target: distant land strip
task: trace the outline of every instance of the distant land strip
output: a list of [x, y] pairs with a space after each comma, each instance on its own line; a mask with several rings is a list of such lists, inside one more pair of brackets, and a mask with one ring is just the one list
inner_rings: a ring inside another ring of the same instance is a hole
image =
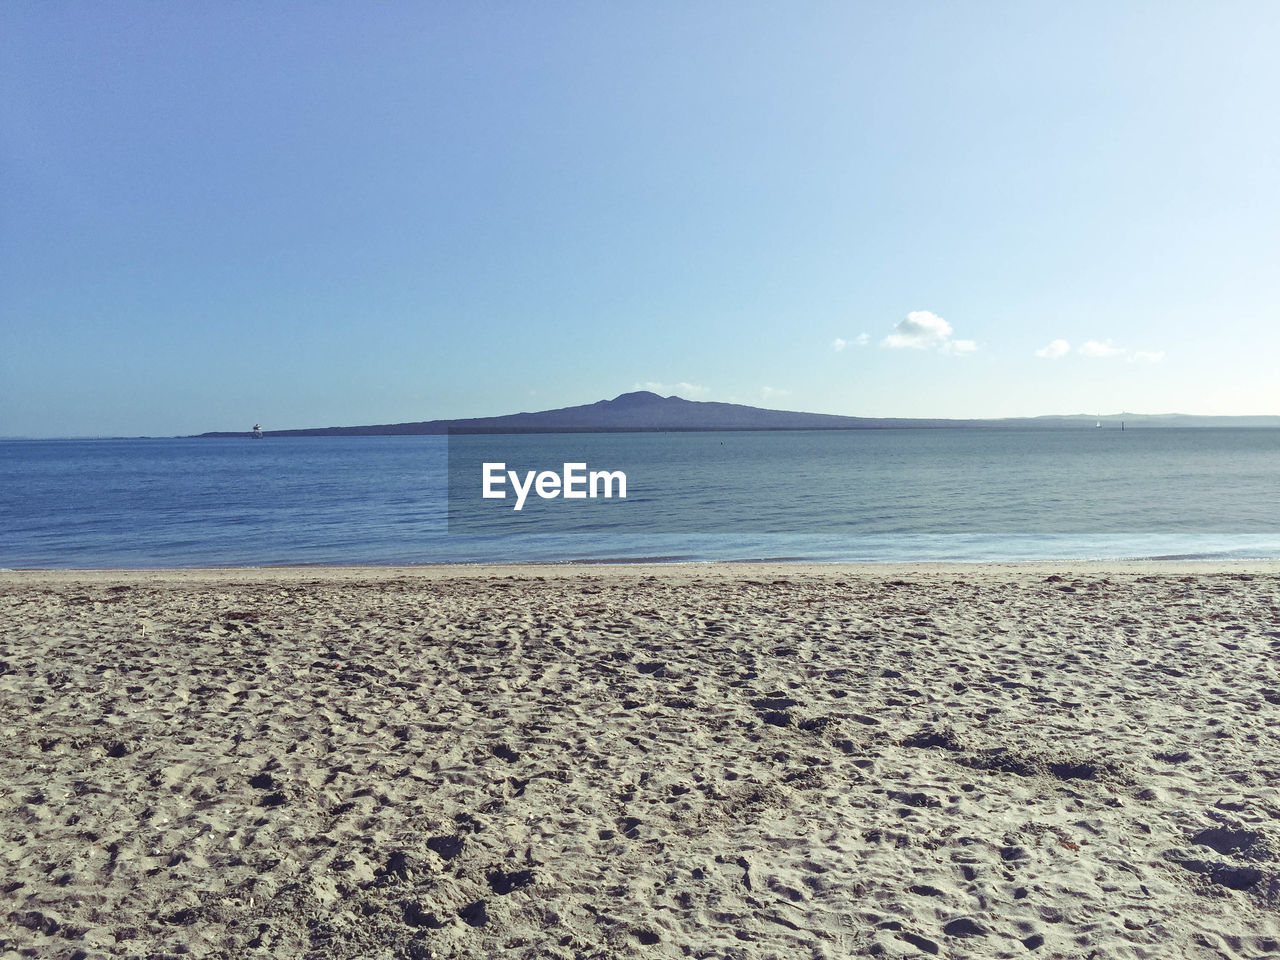
[[[445, 435], [452, 434], [570, 433], [820, 430], [1025, 428], [1060, 429], [1143, 427], [1174, 428], [1201, 427], [1280, 428], [1280, 416], [1215, 416], [1130, 414], [1055, 416], [991, 419], [872, 418], [773, 410], [732, 403], [687, 400], [676, 396], [662, 397], [646, 390], [623, 394], [611, 400], [558, 409], [487, 417], [358, 426], [328, 427], [263, 431], [263, 436], [280, 437]], [[214, 431], [197, 435], [210, 438], [249, 437], [253, 431]]]

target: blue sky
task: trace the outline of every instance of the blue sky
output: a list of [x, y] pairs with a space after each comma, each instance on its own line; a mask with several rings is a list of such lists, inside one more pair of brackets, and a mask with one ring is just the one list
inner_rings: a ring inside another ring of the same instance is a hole
[[1272, 3], [668, 3], [90, 4], [11, 1], [0, 14], [0, 436], [129, 435], [390, 422], [501, 413], [589, 402], [643, 386], [684, 396], [850, 415], [956, 417], [1126, 411], [1280, 415], [1280, 216], [1279, 5]]

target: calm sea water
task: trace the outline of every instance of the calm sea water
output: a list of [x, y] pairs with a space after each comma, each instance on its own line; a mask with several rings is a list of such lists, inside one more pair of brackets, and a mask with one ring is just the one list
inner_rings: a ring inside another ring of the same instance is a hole
[[[1280, 558], [1280, 430], [1083, 430], [927, 430], [484, 437], [193, 439], [0, 442], [0, 567], [163, 567], [236, 565], [606, 560], [1007, 560], [1128, 557], [1197, 558]], [[498, 459], [517, 470], [558, 468], [565, 459], [628, 473], [627, 500], [530, 500], [518, 514], [507, 501], [481, 499], [479, 462]]]

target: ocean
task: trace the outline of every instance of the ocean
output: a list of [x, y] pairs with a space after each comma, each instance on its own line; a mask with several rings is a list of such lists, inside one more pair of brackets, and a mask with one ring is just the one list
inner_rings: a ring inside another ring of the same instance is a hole
[[[1087, 429], [1075, 430], [992, 429], [388, 437], [1, 441], [0, 446], [0, 568], [92, 568], [509, 562], [774, 560], [861, 561], [1280, 558], [1280, 431], [1236, 429]], [[529, 470], [560, 472], [567, 461], [627, 475], [627, 498], [541, 498], [533, 487], [519, 512], [508, 480], [505, 498], [482, 498], [482, 464], [500, 462], [523, 478]]]

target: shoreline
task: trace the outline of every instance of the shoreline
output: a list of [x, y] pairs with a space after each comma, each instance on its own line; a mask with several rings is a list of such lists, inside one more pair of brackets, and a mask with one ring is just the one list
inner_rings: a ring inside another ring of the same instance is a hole
[[221, 577], [263, 579], [277, 576], [286, 579], [328, 577], [337, 580], [374, 576], [415, 577], [427, 580], [498, 576], [561, 577], [584, 575], [613, 577], [699, 574], [725, 576], [747, 573], [801, 576], [852, 576], [867, 577], [908, 575], [1060, 574], [1067, 572], [1088, 576], [1137, 574], [1210, 576], [1218, 574], [1280, 575], [1279, 559], [1123, 559], [995, 561], [811, 561], [769, 560], [629, 562], [603, 561], [389, 564], [290, 564], [255, 566], [54, 568], [0, 568], [0, 581], [15, 580], [120, 577], [137, 577], [209, 580]]

